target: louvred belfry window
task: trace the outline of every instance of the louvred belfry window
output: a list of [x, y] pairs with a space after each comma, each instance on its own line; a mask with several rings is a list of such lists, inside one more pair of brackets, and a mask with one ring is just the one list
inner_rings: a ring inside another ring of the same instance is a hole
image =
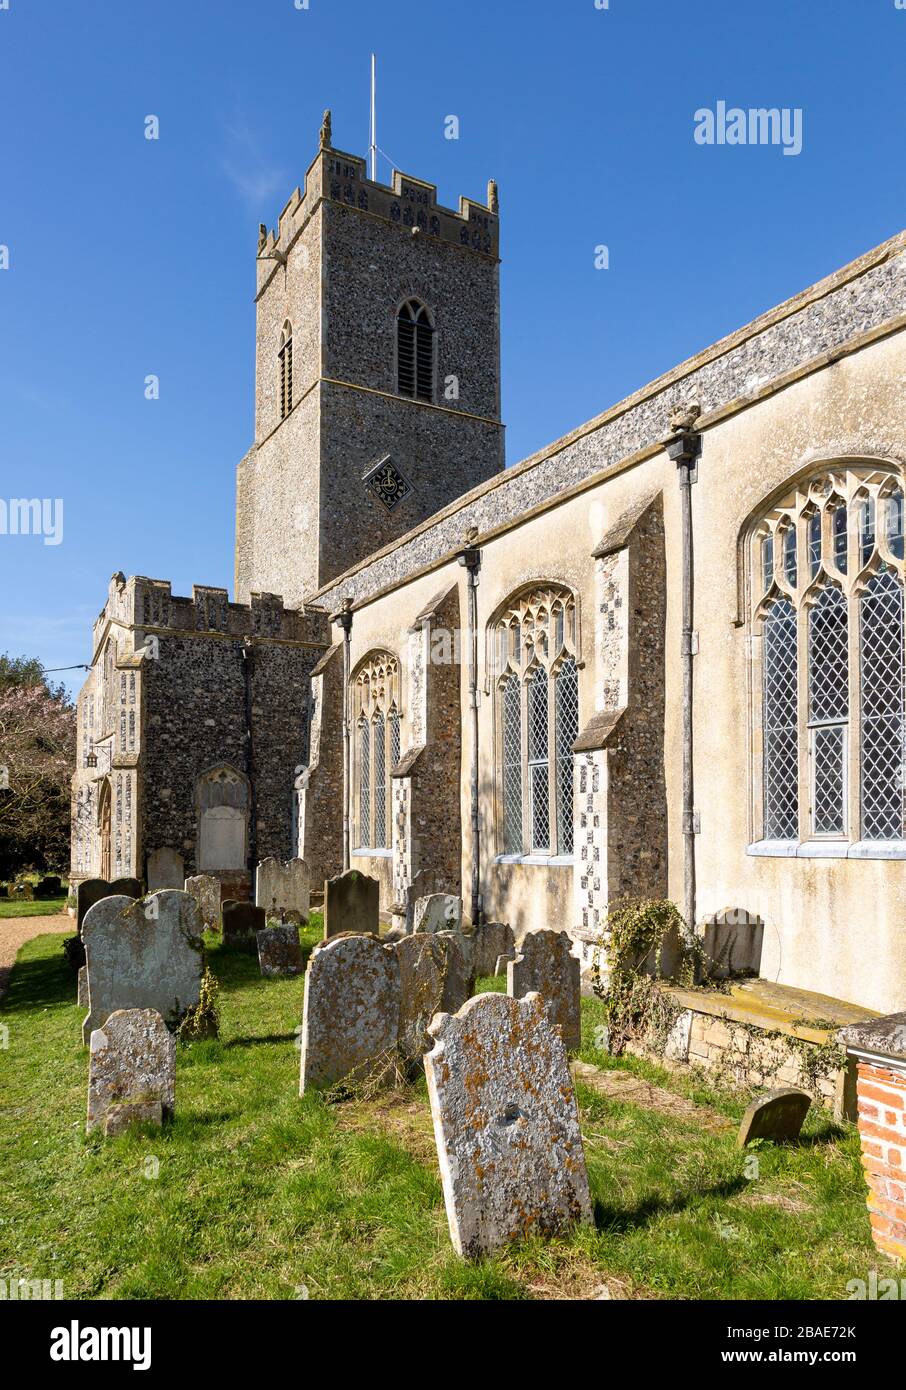
[[292, 409], [293, 399], [293, 348], [292, 327], [287, 322], [282, 331], [278, 356], [279, 364], [280, 418], [285, 419]]
[[357, 669], [350, 686], [351, 715], [357, 734], [355, 750], [354, 797], [357, 848], [383, 850], [391, 848], [391, 771], [400, 759], [401, 740], [400, 717], [399, 664], [396, 657], [387, 652], [377, 652], [368, 657]]
[[489, 651], [493, 660], [497, 709], [498, 774], [498, 848], [502, 854], [570, 855], [573, 849], [573, 806], [572, 747], [579, 733], [576, 609], [573, 594], [562, 586], [544, 585], [522, 594], [509, 603], [494, 625]]
[[803, 483], [765, 516], [754, 529], [749, 571], [754, 589], [753, 624], [760, 636], [760, 678], [755, 684], [754, 733], [762, 767], [756, 783], [755, 833], [766, 841], [906, 842], [906, 747], [906, 660], [904, 654], [903, 486], [897, 472], [865, 465], [831, 467]]
[[434, 329], [427, 308], [416, 300], [409, 300], [401, 306], [397, 319], [397, 387], [399, 394], [422, 401], [432, 402], [434, 393]]

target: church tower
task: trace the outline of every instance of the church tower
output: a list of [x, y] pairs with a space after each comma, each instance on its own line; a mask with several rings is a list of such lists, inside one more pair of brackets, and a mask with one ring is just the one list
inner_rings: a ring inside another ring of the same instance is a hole
[[500, 419], [498, 211], [496, 185], [489, 183], [487, 207], [462, 197], [458, 211], [438, 205], [435, 186], [394, 171], [391, 186], [368, 180], [364, 160], [331, 148], [330, 115], [326, 112], [318, 155], [280, 215], [277, 232], [260, 229], [257, 266], [256, 399], [255, 441], [237, 471], [236, 600], [248, 603], [251, 591], [281, 593], [287, 607], [296, 607], [338, 575], [410, 530], [504, 467], [503, 426]]

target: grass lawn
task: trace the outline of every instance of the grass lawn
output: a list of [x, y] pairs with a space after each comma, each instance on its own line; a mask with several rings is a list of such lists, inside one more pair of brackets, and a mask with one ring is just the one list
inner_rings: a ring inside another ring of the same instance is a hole
[[[298, 1038], [303, 980], [263, 980], [255, 959], [210, 947], [211, 966], [221, 983], [222, 1038], [177, 1049], [176, 1119], [162, 1131], [136, 1131], [112, 1140], [84, 1136], [88, 1058], [80, 1043], [75, 981], [63, 959], [59, 937], [46, 935], [24, 945], [0, 1018], [8, 1030], [8, 1048], [0, 1051], [0, 1277], [61, 1279], [65, 1298], [234, 1298], [469, 1299], [595, 1297], [605, 1285], [613, 1297], [846, 1299], [846, 1281], [887, 1265], [871, 1244], [856, 1131], [837, 1128], [824, 1111], [812, 1116], [799, 1146], [757, 1148], [758, 1177], [749, 1178], [733, 1133], [709, 1133], [695, 1121], [578, 1089], [597, 1225], [560, 1241], [529, 1241], [496, 1258], [470, 1266], [455, 1256], [449, 1242], [425, 1086], [330, 1105], [316, 1095], [298, 1098]], [[590, 1046], [601, 1005], [584, 1002], [585, 1060], [639, 1074], [737, 1119], [746, 1098], [713, 1093], [693, 1078], [679, 1080], [648, 1064], [607, 1058]], [[302, 935], [309, 947], [319, 934], [316, 923]]]
[[64, 895], [59, 897], [29, 901], [28, 900], [12, 901], [5, 899], [0, 899], [0, 919], [29, 917], [60, 914], [64, 912], [66, 907], [67, 897]]

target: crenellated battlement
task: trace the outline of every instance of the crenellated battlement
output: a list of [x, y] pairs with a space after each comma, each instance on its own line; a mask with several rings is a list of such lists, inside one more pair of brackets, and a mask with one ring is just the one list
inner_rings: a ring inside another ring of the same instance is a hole
[[219, 634], [227, 637], [260, 638], [322, 646], [328, 643], [326, 614], [317, 608], [285, 609], [282, 597], [273, 593], [252, 592], [248, 604], [231, 602], [226, 588], [193, 584], [191, 597], [173, 596], [170, 581], [140, 576], [125, 577], [121, 572], [111, 578], [106, 604], [94, 625], [94, 649], [96, 654], [111, 624], [130, 633], [133, 640], [120, 655], [126, 656], [130, 645], [136, 650], [142, 647], [146, 634], [169, 630], [183, 634]]
[[259, 286], [271, 274], [275, 263], [282, 263], [296, 237], [323, 199], [397, 225], [403, 232], [435, 238], [496, 259], [499, 252], [499, 215], [495, 182], [489, 180], [487, 204], [462, 196], [457, 210], [437, 202], [437, 186], [394, 169], [390, 185], [366, 177], [366, 159], [331, 148], [321, 148], [306, 173], [303, 186], [294, 190], [280, 214], [276, 231], [262, 228], [258, 251]]

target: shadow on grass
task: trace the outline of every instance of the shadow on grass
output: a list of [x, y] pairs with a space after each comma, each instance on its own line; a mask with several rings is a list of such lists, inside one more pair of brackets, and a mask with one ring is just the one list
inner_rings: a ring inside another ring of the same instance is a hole
[[293, 1042], [298, 1038], [298, 1033], [289, 1033], [243, 1036], [232, 1038], [222, 1044], [225, 1050], [235, 1047], [241, 1047], [246, 1048], [262, 1044], [275, 1044]]
[[597, 1230], [615, 1233], [623, 1233], [644, 1227], [654, 1218], [685, 1210], [694, 1199], [712, 1197], [732, 1197], [749, 1186], [748, 1180], [741, 1175], [703, 1189], [697, 1188], [687, 1194], [679, 1194], [670, 1200], [654, 1196], [648, 1197], [631, 1210], [611, 1208], [599, 1199], [594, 1200], [594, 1219]]
[[51, 957], [18, 961], [13, 968], [8, 991], [0, 1005], [0, 1013], [7, 1014], [32, 1011], [39, 1008], [62, 1004], [76, 1004], [77, 976], [73, 973], [63, 955], [61, 945], [58, 953]]

